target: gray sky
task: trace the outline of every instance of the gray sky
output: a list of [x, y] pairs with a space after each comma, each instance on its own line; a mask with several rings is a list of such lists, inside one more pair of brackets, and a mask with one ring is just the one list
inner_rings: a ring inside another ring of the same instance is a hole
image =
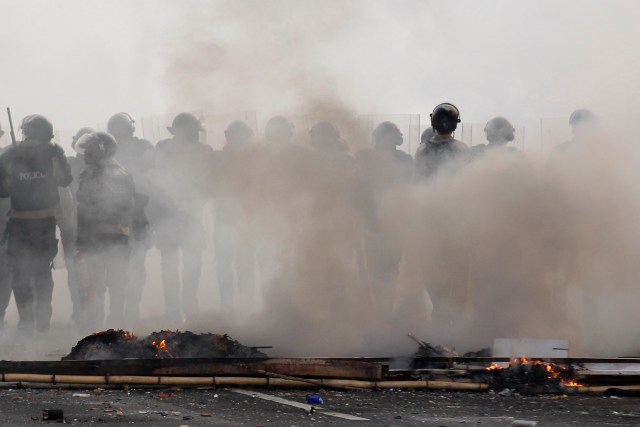
[[608, 115], [623, 106], [635, 109], [640, 92], [640, 29], [640, 2], [603, 0], [507, 1], [472, 0], [432, 1], [296, 1], [39, 0], [1, 0], [0, 45], [3, 61], [0, 73], [0, 106], [11, 106], [17, 119], [34, 112], [49, 116], [59, 130], [103, 123], [115, 112], [128, 111], [137, 116], [205, 108], [222, 113], [255, 108], [260, 115], [304, 109], [311, 98], [327, 97], [340, 100], [359, 113], [428, 113], [436, 103], [447, 100], [460, 105], [463, 121], [482, 121], [499, 114], [530, 127], [541, 117], [566, 117], [573, 109], [585, 106]]

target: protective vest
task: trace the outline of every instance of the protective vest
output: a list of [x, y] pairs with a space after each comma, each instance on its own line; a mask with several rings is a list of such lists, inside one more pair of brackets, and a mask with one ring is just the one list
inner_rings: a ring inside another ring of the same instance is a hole
[[11, 199], [11, 210], [9, 216], [13, 218], [38, 219], [54, 216], [59, 203], [58, 186], [65, 186], [70, 183], [71, 178], [63, 151], [60, 147], [52, 144], [33, 141], [26, 141], [6, 151], [0, 160], [2, 171], [2, 178], [4, 190]]

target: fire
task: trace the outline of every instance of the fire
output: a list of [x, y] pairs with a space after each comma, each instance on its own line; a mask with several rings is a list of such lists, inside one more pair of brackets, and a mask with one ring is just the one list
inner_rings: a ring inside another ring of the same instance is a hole
[[[558, 383], [562, 386], [569, 387], [581, 387], [582, 385], [571, 379], [569, 379], [572, 375], [572, 371], [570, 367], [565, 367], [552, 363], [545, 362], [541, 360], [529, 360], [527, 357], [523, 356], [522, 357], [514, 358], [508, 367], [509, 368], [520, 368], [522, 367], [529, 371], [534, 368], [543, 371], [548, 379]], [[492, 363], [490, 366], [483, 368], [488, 371], [499, 371], [507, 368], [504, 364]]]
[[545, 369], [548, 375], [548, 378], [553, 379], [561, 378], [560, 377], [562, 373], [562, 372], [558, 366], [551, 364], [547, 364], [546, 366], [545, 364]]
[[584, 385], [577, 383], [577, 382], [573, 380], [570, 380], [568, 381], [560, 383], [565, 387], [581, 387]]
[[155, 341], [152, 342], [152, 345], [156, 348], [157, 354], [156, 352], [156, 356], [160, 356], [162, 353], [166, 353], [169, 357], [173, 358], [172, 354], [169, 351], [166, 342], [164, 339], [158, 343]]

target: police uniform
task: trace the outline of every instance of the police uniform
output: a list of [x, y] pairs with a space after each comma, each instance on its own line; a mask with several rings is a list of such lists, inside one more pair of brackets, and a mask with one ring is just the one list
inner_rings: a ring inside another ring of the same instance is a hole
[[[136, 189], [140, 194], [136, 199], [135, 207], [138, 211], [136, 218], [140, 219], [145, 218], [144, 209], [148, 201], [148, 196], [151, 192], [150, 185], [150, 174], [153, 163], [154, 146], [149, 141], [132, 136], [117, 138], [118, 147], [115, 158], [132, 177], [136, 185]], [[145, 220], [145, 224], [139, 224], [134, 228], [135, 232], [130, 241], [131, 250], [129, 264], [129, 285], [127, 289], [125, 316], [129, 325], [134, 325], [140, 320], [139, 309], [143, 290], [146, 283], [146, 255], [150, 245], [150, 234], [148, 228], [149, 224]]]
[[12, 273], [12, 286], [20, 318], [17, 330], [26, 333], [32, 332], [34, 325], [38, 331], [48, 331], [52, 312], [51, 300], [53, 288], [52, 263], [57, 252], [56, 223], [55, 217], [59, 202], [58, 187], [67, 187], [73, 179], [62, 148], [49, 142], [28, 137], [17, 146], [9, 148], [0, 158], [1, 197], [10, 197], [11, 207], [6, 231], [8, 260]]
[[104, 296], [107, 288], [109, 292], [110, 311], [106, 325], [111, 328], [123, 327], [124, 321], [126, 289], [128, 285], [129, 241], [134, 215], [134, 203], [135, 187], [131, 175], [112, 157], [108, 157], [95, 164], [89, 164], [80, 175], [77, 196], [78, 233], [76, 262], [78, 271], [80, 310], [77, 323], [80, 329], [86, 332], [102, 328], [104, 319]]
[[[156, 189], [151, 197], [150, 208], [150, 218], [154, 226], [155, 244], [160, 249], [162, 260], [162, 276], [165, 299], [165, 312], [169, 320], [179, 320], [181, 312], [189, 317], [196, 316], [198, 311], [197, 297], [202, 265], [202, 254], [205, 248], [205, 237], [203, 221], [204, 208], [210, 189], [215, 153], [211, 147], [198, 141], [186, 141], [176, 137], [158, 142], [156, 146], [156, 155], [154, 185]], [[180, 274], [180, 257], [182, 261], [182, 274]]]

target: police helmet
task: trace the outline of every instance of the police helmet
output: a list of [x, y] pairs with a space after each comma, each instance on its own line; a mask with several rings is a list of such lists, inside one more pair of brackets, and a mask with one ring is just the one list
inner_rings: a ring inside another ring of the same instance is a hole
[[230, 123], [225, 131], [225, 135], [229, 136], [236, 135], [242, 135], [253, 136], [254, 134], [253, 130], [242, 120], [235, 120]]
[[597, 122], [597, 117], [591, 110], [587, 109], [578, 109], [573, 112], [570, 117], [569, 121], [569, 125], [574, 126], [589, 123], [593, 123]]
[[78, 152], [85, 154], [90, 148], [94, 147], [96, 148], [97, 160], [103, 160], [114, 156], [117, 149], [117, 143], [115, 139], [110, 133], [103, 132], [84, 133], [78, 140], [77, 147]]
[[450, 103], [443, 103], [436, 106], [430, 116], [431, 118], [431, 125], [435, 131], [441, 134], [449, 134], [456, 130], [458, 122], [461, 122], [459, 109], [454, 105]]
[[166, 128], [174, 135], [182, 132], [186, 132], [190, 134], [194, 135], [198, 133], [204, 129], [201, 122], [196, 116], [192, 114], [187, 112], [183, 112], [175, 116], [170, 127]]
[[515, 136], [515, 129], [512, 125], [506, 118], [502, 117], [495, 117], [487, 122], [484, 130], [487, 136], [487, 140], [490, 142], [500, 142], [504, 141], [509, 142], [514, 140]]
[[73, 149], [76, 149], [78, 143], [81, 137], [88, 134], [95, 132], [96, 131], [92, 128], [88, 127], [81, 127], [76, 133], [73, 137], [72, 139], [72, 143], [71, 145]]
[[24, 118], [21, 125], [22, 132], [26, 140], [27, 139], [33, 139], [48, 142], [54, 137], [52, 124], [48, 119], [41, 115], [30, 115]]
[[274, 116], [266, 123], [265, 130], [265, 136], [266, 140], [271, 141], [287, 141], [292, 138], [294, 129], [294, 125], [283, 116]]
[[425, 144], [429, 142], [434, 135], [434, 131], [432, 127], [428, 127], [430, 128], [425, 129], [421, 135], [420, 142]]
[[107, 127], [107, 131], [116, 138], [133, 137], [135, 130], [135, 120], [127, 112], [121, 112], [114, 115], [108, 120]]
[[377, 126], [376, 127], [373, 132], [374, 145], [384, 145], [387, 143], [393, 144], [397, 146], [402, 145], [403, 141], [403, 137], [402, 133], [396, 124], [388, 121], [384, 121]]

